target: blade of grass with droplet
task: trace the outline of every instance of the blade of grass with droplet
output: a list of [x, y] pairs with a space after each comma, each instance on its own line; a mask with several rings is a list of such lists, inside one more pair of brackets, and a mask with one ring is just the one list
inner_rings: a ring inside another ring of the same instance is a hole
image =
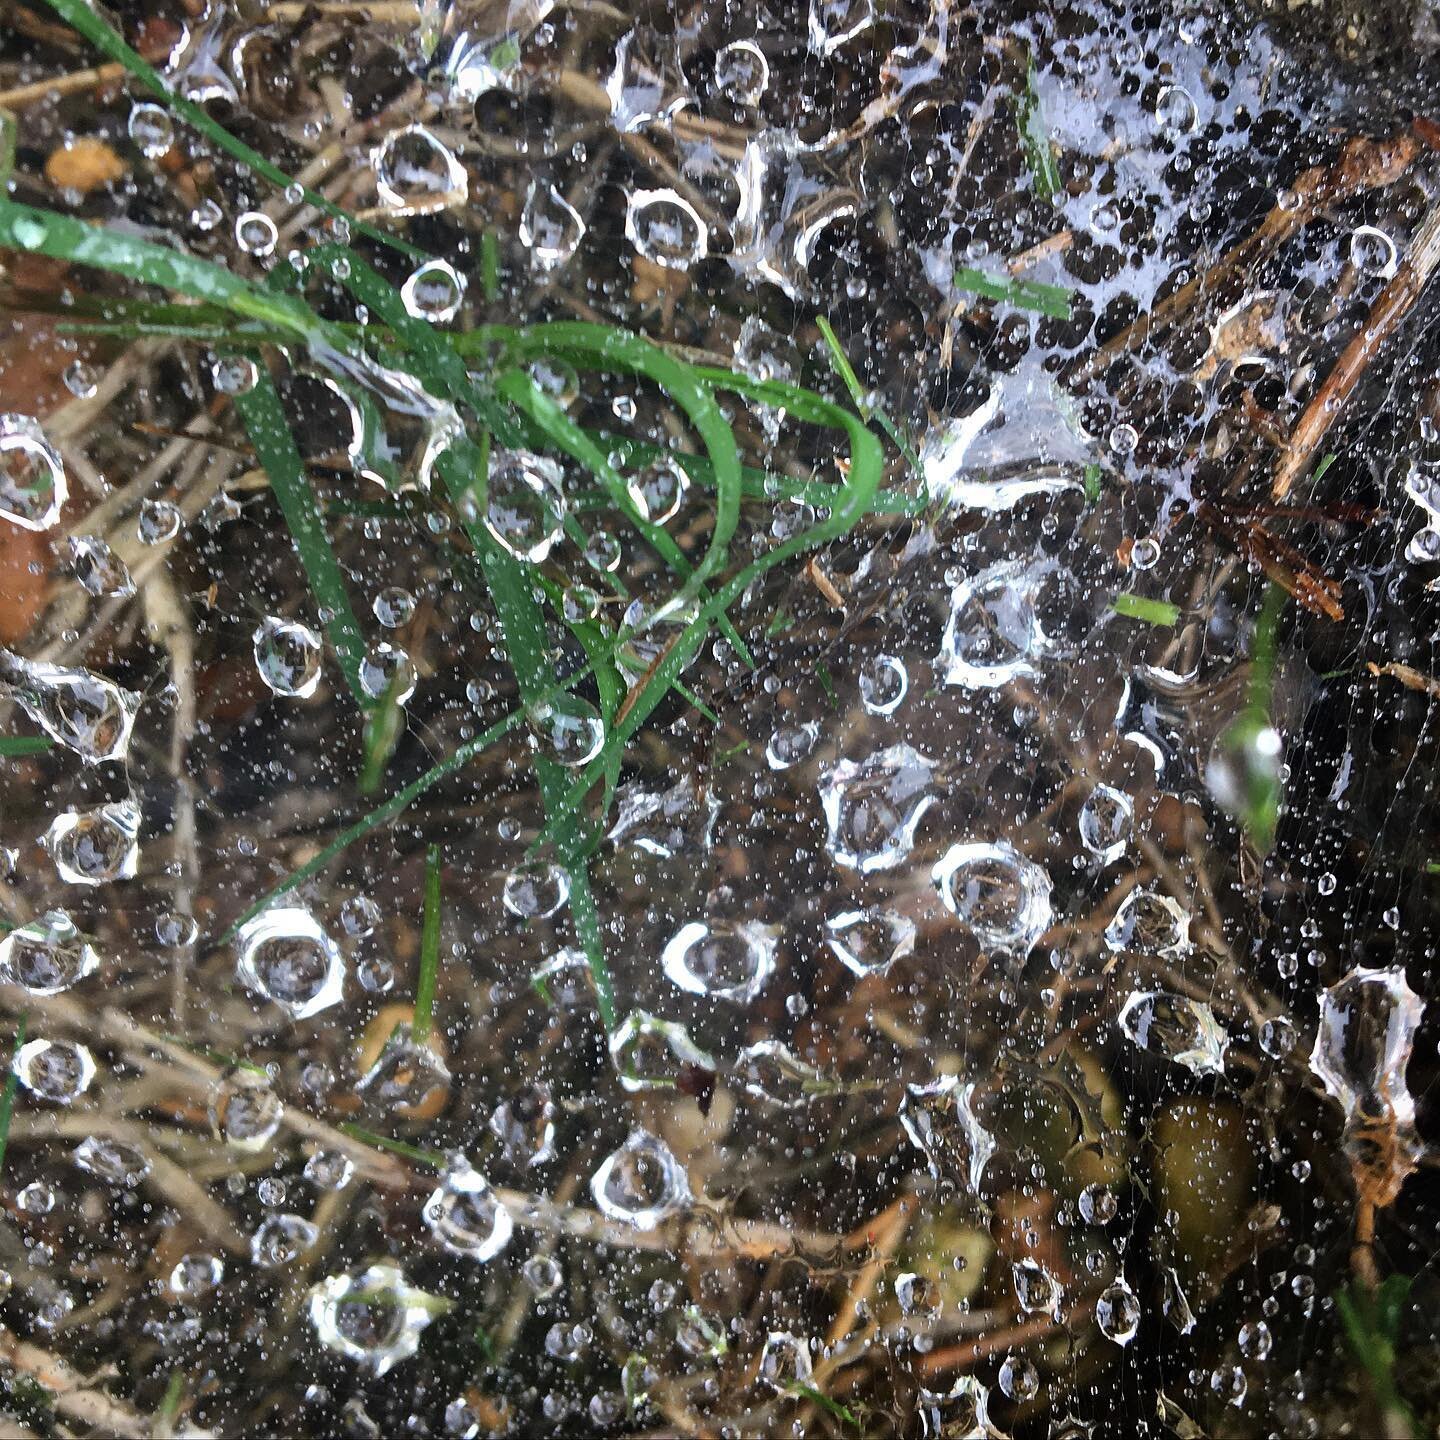
[[3, 1090], [0, 1094], [0, 1169], [3, 1164], [14, 1107], [18, 1081], [17, 1061], [24, 1044], [29, 1014], [22, 1011], [18, 1018], [11, 1060]]
[[1022, 146], [1036, 191], [1049, 200], [1060, 193], [1062, 184], [1039, 94], [1033, 56], [1027, 56], [1026, 89], [1017, 106], [1017, 120]]
[[431, 1032], [438, 977], [440, 949], [441, 893], [441, 860], [439, 846], [431, 845], [427, 851], [420, 962], [412, 1020], [411, 1037], [416, 1045], [425, 1046]]
[[1122, 593], [1115, 596], [1111, 603], [1112, 610], [1117, 614], [1162, 628], [1174, 627], [1182, 612], [1174, 603], [1128, 593]]
[[816, 322], [826, 346], [833, 367], [846, 387], [858, 412], [867, 423], [873, 420], [878, 423], [916, 474], [921, 472], [920, 460], [907, 440], [883, 410], [870, 404], [855, 372], [845, 353], [833, 328], [824, 316], [816, 316]]
[[955, 273], [954, 282], [957, 289], [989, 299], [1008, 303], [1016, 307], [1038, 312], [1052, 318], [1067, 320], [1071, 318], [1071, 292], [1067, 287], [995, 276], [975, 267], [963, 267]]
[[257, 381], [247, 393], [232, 398], [275, 494], [318, 606], [326, 616], [326, 629], [351, 692], [362, 710], [372, 710], [375, 702], [361, 683], [361, 667], [367, 646], [350, 602], [349, 592], [277, 392], [261, 358], [256, 357]]
[[[85, 0], [46, 0], [53, 10], [111, 60], [121, 64], [138, 81], [212, 143], [282, 190], [292, 187], [296, 182], [210, 117], [199, 105], [171, 91], [159, 73]], [[312, 188], [302, 187], [305, 202], [331, 218], [343, 220], [351, 229], [416, 261], [428, 258], [423, 251], [349, 214]]]

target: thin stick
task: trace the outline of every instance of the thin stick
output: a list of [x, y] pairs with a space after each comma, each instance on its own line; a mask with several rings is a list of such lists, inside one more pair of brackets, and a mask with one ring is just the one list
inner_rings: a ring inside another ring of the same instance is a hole
[[1416, 234], [1407, 257], [1373, 303], [1365, 323], [1348, 344], [1297, 423], [1272, 480], [1272, 497], [1278, 501], [1287, 496], [1342, 413], [1370, 364], [1426, 288], [1440, 260], [1440, 203], [1430, 209]]
[[0, 107], [15, 111], [53, 95], [64, 96], [122, 79], [126, 73], [125, 67], [118, 63], [108, 63], [100, 66], [16, 87], [0, 93]]

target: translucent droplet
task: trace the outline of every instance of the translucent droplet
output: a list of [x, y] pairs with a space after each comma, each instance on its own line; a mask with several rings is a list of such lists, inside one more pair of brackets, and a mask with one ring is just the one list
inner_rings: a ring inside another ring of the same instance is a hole
[[401, 287], [401, 297], [407, 311], [411, 316], [437, 324], [445, 324], [455, 317], [464, 299], [466, 284], [464, 277], [448, 262], [437, 259], [425, 262], [409, 275]]
[[422, 125], [413, 124], [390, 133], [374, 150], [371, 157], [381, 201], [401, 214], [421, 213], [463, 204], [468, 197], [468, 179], [464, 168], [444, 144]]
[[901, 1125], [913, 1145], [920, 1150], [937, 1182], [962, 1183], [970, 1195], [978, 1195], [986, 1166], [997, 1150], [997, 1142], [981, 1123], [973, 1107], [976, 1087], [951, 1074], [926, 1084], [908, 1085], [899, 1110]]
[[741, 1051], [731, 1068], [732, 1076], [746, 1095], [761, 1102], [784, 1109], [797, 1108], [828, 1087], [822, 1074], [813, 1066], [803, 1061], [783, 1042], [774, 1039], [755, 1042]]
[[635, 784], [621, 787], [616, 796], [616, 820], [607, 837], [616, 845], [629, 844], [649, 854], [665, 858], [687, 851], [700, 855], [711, 848], [715, 821], [719, 811], [719, 802], [710, 790], [701, 791], [693, 777], [686, 775], [666, 790], [652, 791]]
[[1052, 921], [1051, 882], [1046, 870], [1018, 853], [1007, 841], [953, 845], [936, 865], [931, 875], [947, 907], [970, 929], [983, 949], [1000, 951], [1019, 957], [1027, 956]]
[[166, 949], [180, 949], [193, 944], [198, 936], [198, 927], [193, 917], [178, 911], [166, 911], [157, 916], [154, 928], [155, 938], [159, 945]]
[[1272, 1335], [1269, 1327], [1263, 1320], [1243, 1324], [1238, 1335], [1238, 1345], [1242, 1354], [1251, 1360], [1262, 1361], [1269, 1357], [1272, 1347]]
[[43, 1181], [34, 1181], [21, 1188], [16, 1196], [16, 1205], [20, 1212], [35, 1215], [46, 1215], [54, 1210], [57, 1200], [55, 1188]]
[[377, 593], [372, 603], [372, 612], [380, 624], [390, 629], [399, 628], [408, 622], [415, 610], [415, 596], [401, 587], [387, 587]]
[[584, 559], [591, 568], [602, 573], [614, 573], [618, 568], [623, 557], [623, 550], [617, 537], [607, 531], [601, 530], [591, 536], [585, 548]]
[[451, 1073], [431, 1040], [423, 1044], [415, 1039], [409, 1024], [397, 1024], [392, 1030], [374, 1062], [357, 1083], [356, 1092], [377, 1115], [387, 1119], [423, 1117], [443, 1104], [451, 1085]]
[[1194, 130], [1198, 122], [1198, 112], [1196, 104], [1189, 92], [1179, 85], [1166, 85], [1161, 88], [1156, 98], [1155, 113], [1157, 122], [1162, 129], [1177, 135], [1186, 134]]
[[808, 16], [808, 36], [810, 49], [821, 56], [830, 55], [876, 23], [873, 0], [810, 0]]
[[627, 490], [630, 498], [642, 516], [652, 524], [663, 525], [679, 512], [689, 490], [689, 479], [683, 468], [675, 461], [662, 457], [647, 464], [628, 481]]
[[254, 659], [258, 672], [272, 692], [283, 697], [307, 698], [314, 694], [318, 686], [321, 672], [321, 643], [318, 636], [304, 624], [275, 617], [266, 617], [255, 631], [252, 638]]
[[212, 383], [218, 393], [231, 396], [247, 395], [258, 383], [259, 371], [254, 361], [244, 355], [222, 355], [216, 357], [211, 364]]
[[78, 930], [70, 916], [62, 911], [52, 909], [36, 920], [11, 930], [0, 942], [0, 977], [34, 995], [52, 995], [67, 990], [99, 968], [99, 957]]
[[69, 1104], [88, 1089], [97, 1072], [96, 1062], [89, 1049], [77, 1042], [41, 1038], [29, 1041], [21, 1047], [15, 1059], [14, 1070], [21, 1084], [38, 1097], [59, 1104]]
[[137, 868], [140, 808], [132, 799], [81, 811], [67, 811], [54, 819], [43, 840], [61, 879], [68, 883], [91, 886], [133, 877]]
[[240, 214], [235, 221], [235, 232], [237, 245], [245, 253], [257, 258], [264, 258], [273, 254], [278, 240], [278, 232], [275, 222], [262, 211], [247, 211]]
[[82, 588], [93, 597], [126, 597], [135, 594], [135, 585], [128, 568], [105, 541], [93, 536], [71, 536], [68, 541], [73, 571]]
[[788, 1393], [795, 1387], [807, 1384], [813, 1373], [812, 1357], [808, 1340], [790, 1332], [777, 1331], [769, 1333], [762, 1349], [759, 1368], [760, 1378], [779, 1393]]
[[1149, 890], [1135, 890], [1125, 899], [1104, 932], [1104, 939], [1108, 949], [1157, 958], [1178, 959], [1190, 952], [1189, 935], [1190, 915], [1171, 897]]
[[909, 856], [919, 821], [936, 797], [932, 762], [904, 743], [873, 752], [861, 761], [841, 760], [823, 775], [818, 789], [828, 829], [827, 851], [837, 865], [867, 873], [895, 868]]
[[310, 1290], [309, 1317], [318, 1339], [327, 1348], [365, 1365], [377, 1376], [387, 1373], [398, 1362], [415, 1354], [423, 1330], [449, 1305], [410, 1286], [397, 1266], [381, 1263], [358, 1272], [328, 1277]]
[[896, 961], [913, 952], [917, 926], [909, 917], [895, 910], [871, 908], [842, 911], [825, 921], [825, 941], [829, 949], [847, 968], [860, 977], [885, 973]]
[[295, 1020], [307, 1018], [339, 1002], [343, 997], [344, 963], [337, 946], [308, 911], [294, 906], [264, 911], [241, 926], [236, 936], [237, 976], [241, 983], [264, 999], [277, 1004]]
[[531, 726], [547, 754], [568, 768], [578, 768], [585, 765], [601, 751], [605, 737], [604, 721], [596, 707], [582, 697], [570, 694], [562, 694], [533, 708], [529, 717]]
[[869, 657], [860, 670], [859, 687], [863, 706], [868, 713], [882, 716], [892, 714], [898, 709], [908, 690], [909, 678], [904, 664], [895, 656], [880, 654]]
[[1039, 628], [1031, 600], [1031, 578], [1026, 568], [1014, 562], [1004, 562], [987, 569], [954, 589], [937, 664], [943, 683], [972, 689], [994, 688], [1034, 673], [1030, 660], [1040, 641]]
[[547, 918], [558, 912], [569, 897], [570, 883], [567, 873], [557, 865], [542, 860], [519, 864], [505, 879], [501, 900], [509, 912], [526, 921]]
[[768, 87], [770, 76], [769, 63], [762, 50], [750, 40], [736, 40], [722, 47], [716, 54], [714, 73], [716, 87], [723, 97], [735, 105], [745, 107], [757, 105]]
[[1018, 1403], [1023, 1403], [1034, 1398], [1039, 1389], [1039, 1374], [1034, 1364], [1024, 1357], [1012, 1354], [1006, 1356], [999, 1369], [998, 1379], [1002, 1392]]
[[309, 1157], [304, 1168], [304, 1176], [316, 1188], [323, 1191], [338, 1191], [346, 1187], [354, 1177], [355, 1167], [353, 1160], [342, 1151], [331, 1151], [319, 1150]]
[[417, 682], [417, 672], [407, 651], [399, 646], [383, 641], [371, 647], [361, 662], [360, 671], [361, 688], [371, 698], [403, 708], [413, 696]]
[[172, 539], [178, 534], [183, 522], [183, 515], [177, 506], [167, 501], [147, 499], [141, 502], [137, 526], [138, 538], [147, 545], [159, 544]]
[[1122, 857], [1129, 841], [1133, 823], [1133, 802], [1126, 793], [1108, 785], [1098, 784], [1089, 794], [1081, 807], [1078, 824], [1081, 842], [1089, 853], [1102, 865], [1107, 865]]
[[964, 1375], [957, 1379], [948, 1392], [920, 1391], [917, 1406], [924, 1440], [992, 1440], [999, 1434], [989, 1421], [989, 1392], [987, 1387], [974, 1376]]
[[264, 1219], [253, 1233], [251, 1239], [251, 1261], [258, 1267], [268, 1269], [288, 1268], [317, 1243], [319, 1233], [316, 1225], [300, 1216], [292, 1214], [276, 1214]]
[[509, 1212], [493, 1193], [487, 1181], [462, 1158], [458, 1158], [446, 1170], [437, 1189], [432, 1192], [422, 1209], [422, 1217], [434, 1236], [448, 1251], [482, 1262], [492, 1259], [506, 1248], [513, 1232], [513, 1220]]
[[550, 181], [536, 178], [530, 182], [518, 227], [519, 238], [529, 251], [534, 268], [543, 273], [557, 268], [570, 259], [577, 249], [586, 231], [586, 227], [580, 215]]
[[767, 763], [772, 770], [786, 770], [801, 762], [809, 756], [818, 741], [820, 733], [819, 723], [814, 721], [789, 721], [781, 724], [774, 730], [766, 747], [765, 756]]
[[543, 563], [561, 534], [564, 506], [561, 469], [553, 460], [527, 452], [498, 449], [492, 453], [483, 523], [496, 542], [516, 559], [536, 564]]
[[232, 1148], [245, 1152], [255, 1152], [263, 1149], [276, 1132], [283, 1118], [285, 1108], [266, 1075], [237, 1065], [228, 1070], [217, 1082], [210, 1092], [208, 1110], [212, 1132]]
[[1361, 273], [1372, 278], [1387, 280], [1394, 277], [1398, 269], [1398, 258], [1396, 245], [1389, 235], [1375, 226], [1361, 224], [1350, 233], [1349, 251], [1351, 263]]
[[1217, 1397], [1237, 1408], [1243, 1407], [1247, 1392], [1247, 1382], [1244, 1371], [1240, 1366], [1219, 1366], [1211, 1373], [1211, 1389]]
[[691, 1191], [683, 1168], [664, 1141], [646, 1131], [637, 1129], [632, 1132], [624, 1144], [605, 1159], [591, 1179], [590, 1190], [597, 1207], [607, 1218], [628, 1224], [640, 1230], [654, 1229], [671, 1216], [681, 1212], [691, 1204]]
[[548, 1299], [558, 1292], [564, 1281], [564, 1273], [558, 1262], [551, 1256], [537, 1255], [529, 1258], [521, 1268], [522, 1277], [537, 1299]]
[[109, 1184], [131, 1190], [142, 1181], [151, 1169], [151, 1162], [143, 1149], [135, 1144], [107, 1137], [91, 1136], [81, 1142], [73, 1152], [74, 1163], [82, 1170]]
[[715, 1071], [718, 1067], [714, 1058], [697, 1046], [683, 1025], [637, 1011], [629, 1015], [610, 1037], [609, 1048], [612, 1061], [624, 1089], [632, 1093], [650, 1090], [674, 1089], [684, 1069]]
[[774, 970], [778, 935], [777, 928], [750, 921], [730, 922], [716, 920], [691, 922], [683, 926], [666, 944], [661, 955], [661, 968], [668, 979], [679, 988], [693, 993], [740, 1003], [750, 1003], [759, 993]]
[[1025, 1313], [1043, 1313], [1059, 1321], [1063, 1302], [1063, 1290], [1058, 1280], [1042, 1265], [1032, 1257], [1026, 1257], [1012, 1265], [1012, 1280], [1020, 1310]]
[[1118, 1016], [1119, 1028], [1138, 1048], [1156, 1053], [1198, 1074], [1223, 1074], [1228, 1037], [1210, 1007], [1202, 1002], [1157, 991], [1137, 991], [1127, 998]]
[[0, 681], [11, 697], [54, 740], [80, 756], [87, 763], [124, 760], [141, 697], [90, 671], [20, 658], [8, 650], [0, 649]]
[[137, 102], [132, 105], [127, 124], [127, 132], [130, 138], [147, 158], [157, 159], [165, 155], [172, 146], [174, 137], [173, 123], [167, 110], [154, 102]]
[[624, 231], [630, 243], [643, 258], [664, 268], [687, 270], [708, 254], [708, 233], [704, 223], [692, 205], [672, 189], [638, 189], [630, 196]]
[[1424, 1011], [1424, 1002], [1409, 986], [1401, 966], [1371, 969], [1357, 967], [1322, 993], [1317, 1033], [1309, 1065], [1328, 1093], [1340, 1104], [1345, 1119], [1344, 1146], [1357, 1175], [1366, 1176], [1366, 1192], [1384, 1197], [1376, 1202], [1389, 1205], [1419, 1161], [1422, 1150], [1416, 1128], [1415, 1102], [1408, 1088], [1406, 1073]]
[[493, 1110], [488, 1123], [489, 1131], [500, 1143], [504, 1157], [509, 1164], [523, 1168], [543, 1166], [554, 1158], [555, 1122], [556, 1108], [548, 1085], [538, 1081], [521, 1086]]
[[184, 1254], [171, 1271], [168, 1280], [168, 1289], [181, 1300], [198, 1298], [209, 1293], [219, 1286], [224, 1277], [224, 1261], [218, 1256], [204, 1252], [196, 1252]]
[[1078, 1206], [1082, 1219], [1088, 1224], [1099, 1226], [1107, 1225], [1118, 1214], [1118, 1202], [1113, 1191], [1106, 1186], [1097, 1182], [1084, 1187], [1078, 1196]]
[[13, 413], [0, 415], [0, 517], [22, 528], [34, 531], [44, 531], [56, 525], [68, 495], [67, 479], [61, 458], [32, 417]]
[[63, 376], [66, 389], [78, 399], [88, 399], [94, 396], [98, 389], [98, 376], [94, 368], [80, 360], [75, 360], [66, 369]]
[[1124, 1280], [1117, 1280], [1103, 1291], [1096, 1301], [1096, 1323], [1102, 1334], [1120, 1346], [1128, 1345], [1137, 1334], [1141, 1318], [1141, 1307], [1138, 1299]]

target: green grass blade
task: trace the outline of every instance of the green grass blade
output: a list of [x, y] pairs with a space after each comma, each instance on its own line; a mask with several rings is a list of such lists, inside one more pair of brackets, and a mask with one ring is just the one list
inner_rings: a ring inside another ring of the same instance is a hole
[[364, 639], [350, 602], [348, 590], [330, 542], [321, 513], [272, 379], [257, 359], [258, 378], [251, 390], [233, 400], [278, 501], [318, 606], [330, 617], [326, 622], [327, 632], [353, 696], [364, 711], [372, 709], [375, 703], [362, 686], [360, 675], [366, 647]]
[[18, 1073], [15, 1067], [20, 1051], [24, 1045], [28, 1020], [28, 1012], [22, 1012], [18, 1019], [10, 1066], [6, 1078], [3, 1091], [0, 1095], [0, 1169], [2, 1169], [14, 1107], [18, 1081]]
[[[137, 80], [211, 142], [283, 191], [296, 182], [211, 118], [199, 105], [171, 91], [157, 71], [85, 0], [46, 0], [53, 10], [111, 60], [121, 64]], [[417, 261], [427, 258], [421, 250], [348, 214], [317, 191], [304, 187], [304, 198], [310, 205], [332, 218], [344, 220], [352, 229]]]
[[415, 1044], [424, 1046], [431, 1034], [439, 968], [441, 909], [441, 860], [439, 846], [431, 845], [427, 850], [423, 921], [419, 970], [411, 1029], [411, 1037]]
[[957, 289], [1063, 320], [1071, 319], [1071, 297], [1073, 292], [1066, 287], [1038, 282], [999, 277], [974, 267], [963, 267], [956, 272], [954, 282]]
[[816, 323], [825, 342], [831, 363], [850, 394], [857, 411], [868, 423], [873, 419], [883, 429], [917, 475], [923, 471], [919, 459], [903, 434], [884, 411], [870, 404], [832, 326], [824, 316], [816, 316]]
[[1128, 593], [1121, 593], [1112, 599], [1111, 608], [1116, 614], [1159, 627], [1173, 627], [1180, 618], [1180, 608], [1173, 603]]
[[46, 752], [52, 748], [53, 742], [46, 736], [8, 736], [0, 738], [0, 758], [14, 758]]
[[1062, 183], [1042, 109], [1033, 57], [1027, 59], [1026, 90], [1017, 107], [1017, 119], [1021, 142], [1036, 192], [1045, 198], [1052, 199], [1062, 191]]

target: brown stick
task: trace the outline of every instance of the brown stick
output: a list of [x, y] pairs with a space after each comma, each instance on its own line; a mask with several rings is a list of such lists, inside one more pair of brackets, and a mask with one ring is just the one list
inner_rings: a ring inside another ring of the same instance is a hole
[[1297, 423], [1272, 480], [1272, 497], [1284, 499], [1300, 475], [1309, 468], [1313, 455], [1344, 410], [1373, 359], [1421, 295], [1440, 261], [1440, 205], [1434, 206], [1426, 216], [1414, 238], [1409, 254], [1375, 301], [1364, 325], [1348, 344]]
[[121, 79], [126, 73], [124, 66], [118, 63], [109, 63], [100, 66], [35, 82], [0, 92], [0, 107], [12, 110], [22, 109], [51, 95], [66, 95], [86, 90]]

